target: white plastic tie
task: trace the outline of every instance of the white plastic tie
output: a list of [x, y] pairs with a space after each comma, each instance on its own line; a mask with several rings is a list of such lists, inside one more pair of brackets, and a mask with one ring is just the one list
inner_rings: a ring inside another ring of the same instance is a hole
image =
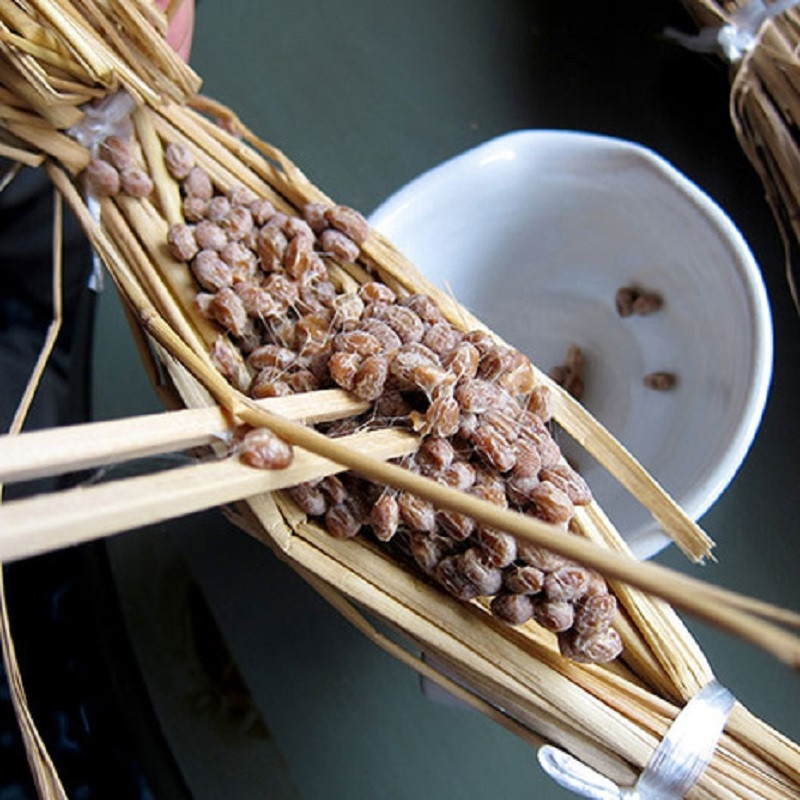
[[83, 116], [80, 122], [68, 129], [67, 133], [78, 142], [89, 150], [93, 157], [97, 155], [98, 148], [105, 139], [113, 135], [129, 137], [133, 131], [130, 116], [136, 105], [132, 97], [124, 90], [120, 90], [98, 102], [90, 103], [82, 106]]
[[677, 716], [633, 787], [620, 788], [609, 779], [564, 751], [551, 745], [540, 747], [537, 758], [542, 768], [556, 783], [578, 795], [593, 800], [680, 800], [695, 784], [710, 762], [735, 700], [732, 694], [716, 680], [712, 680], [690, 700]]
[[666, 29], [665, 34], [689, 49], [700, 52], [711, 52], [718, 48], [732, 64], [738, 62], [757, 45], [760, 30], [764, 22], [787, 11], [800, 3], [800, 0], [776, 0], [768, 4], [761, 0], [751, 0], [731, 15], [728, 22], [719, 28], [703, 28], [693, 37], [671, 29]]
[[[67, 131], [69, 135], [90, 151], [92, 157], [96, 157], [100, 146], [105, 139], [111, 136], [129, 137], [132, 132], [131, 114], [135, 108], [135, 101], [126, 91], [120, 90], [98, 102], [87, 104], [82, 107], [84, 114], [80, 122]], [[103, 266], [96, 252], [93, 251], [93, 268], [88, 282], [89, 288], [96, 292], [102, 291], [104, 284], [104, 275]], [[94, 196], [87, 196], [87, 207], [93, 220], [99, 224], [100, 218], [100, 203]]]

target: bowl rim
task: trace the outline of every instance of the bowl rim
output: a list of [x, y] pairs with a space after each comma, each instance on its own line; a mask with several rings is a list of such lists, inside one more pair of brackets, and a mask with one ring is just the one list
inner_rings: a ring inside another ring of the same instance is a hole
[[[391, 240], [391, 234], [383, 230], [431, 184], [441, 184], [454, 169], [480, 167], [523, 148], [553, 145], [585, 149], [600, 148], [609, 152], [616, 150], [637, 158], [684, 195], [721, 235], [731, 252], [733, 266], [741, 278], [753, 324], [753, 335], [750, 378], [739, 421], [715, 466], [705, 472], [700, 483], [681, 498], [674, 498], [695, 522], [707, 512], [734, 479], [751, 447], [762, 420], [771, 384], [774, 350], [772, 317], [767, 291], [760, 268], [744, 236], [721, 206], [693, 181], [662, 156], [647, 146], [619, 137], [590, 132], [561, 129], [520, 129], [494, 137], [453, 156], [420, 173], [383, 200], [369, 216], [369, 223]], [[651, 525], [637, 530], [634, 551], [638, 558], [650, 558], [670, 544], [671, 540], [654, 519]]]

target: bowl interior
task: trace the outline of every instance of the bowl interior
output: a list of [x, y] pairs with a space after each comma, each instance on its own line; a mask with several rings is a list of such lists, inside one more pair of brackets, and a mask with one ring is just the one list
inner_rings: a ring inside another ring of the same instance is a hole
[[[420, 176], [383, 203], [370, 218], [436, 285], [445, 288], [501, 336], [527, 354], [543, 371], [563, 362], [568, 345], [577, 343], [586, 355], [584, 404], [641, 462], [694, 519], [701, 516], [734, 475], [751, 442], [762, 413], [771, 371], [772, 342], [769, 310], [760, 274], [748, 247], [729, 219], [705, 194], [652, 152], [625, 141], [572, 132], [526, 131], [499, 137]], [[650, 515], [599, 464], [564, 435], [562, 446], [588, 480], [601, 505], [640, 558], [650, 556], [669, 542]], [[615, 290], [630, 283], [655, 290], [664, 298], [664, 308], [649, 316], [620, 318], [614, 307]], [[656, 370], [670, 370], [679, 378], [674, 390], [658, 392], [643, 386], [643, 375]]]

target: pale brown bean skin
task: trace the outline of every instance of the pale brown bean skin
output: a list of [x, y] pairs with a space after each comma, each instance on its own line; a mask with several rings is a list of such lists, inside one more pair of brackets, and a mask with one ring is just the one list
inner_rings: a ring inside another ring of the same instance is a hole
[[[457, 347], [461, 340], [461, 336], [459, 332], [449, 324], [445, 322], [441, 322], [428, 326], [423, 335], [422, 342], [424, 344], [440, 356]], [[420, 321], [424, 324], [424, 320], [415, 314]]]
[[308, 516], [317, 517], [324, 515], [328, 507], [328, 502], [324, 494], [317, 484], [308, 483], [304, 483], [288, 489], [289, 494], [294, 501]]
[[213, 184], [209, 175], [205, 171], [198, 167], [191, 167], [183, 179], [182, 188], [186, 195], [200, 198], [207, 201], [211, 200], [214, 193]]
[[252, 215], [249, 208], [240, 205], [232, 207], [228, 214], [220, 221], [220, 225], [230, 239], [236, 241], [241, 240], [252, 231], [254, 225]]
[[401, 347], [402, 343], [400, 339], [397, 335], [386, 323], [376, 319], [369, 319], [361, 324], [361, 329], [369, 333], [378, 338], [381, 343], [383, 350], [387, 352], [395, 351]]
[[260, 469], [282, 469], [290, 465], [293, 459], [293, 450], [290, 444], [281, 439], [271, 431], [265, 428], [258, 428], [247, 432], [241, 442], [239, 452], [240, 459], [250, 466]]
[[285, 235], [278, 227], [270, 226], [264, 226], [258, 234], [257, 239], [257, 250], [258, 254], [261, 259], [264, 270], [270, 272], [282, 267], [284, 254], [288, 245], [288, 240]]
[[516, 454], [511, 444], [490, 425], [480, 424], [470, 438], [476, 452], [490, 465], [502, 473], [510, 470], [516, 462]]
[[255, 369], [262, 369], [268, 367], [276, 368], [280, 370], [287, 370], [297, 359], [297, 355], [293, 350], [273, 344], [266, 344], [255, 349], [247, 356], [247, 363]]
[[370, 516], [370, 523], [377, 540], [386, 542], [391, 540], [397, 531], [400, 519], [399, 506], [397, 501], [394, 495], [388, 493], [381, 496], [375, 503], [372, 508]]
[[455, 457], [454, 448], [447, 438], [431, 436], [423, 440], [416, 455], [416, 461], [425, 473], [434, 477], [438, 477], [452, 464]]
[[647, 316], [661, 309], [663, 305], [663, 299], [660, 294], [650, 291], [643, 291], [633, 302], [633, 313], [642, 316]]
[[516, 559], [518, 551], [518, 544], [515, 538], [505, 532], [484, 528], [479, 528], [476, 537], [481, 547], [492, 565], [500, 568], [509, 566]]
[[355, 353], [342, 351], [333, 354], [330, 358], [328, 367], [332, 378], [338, 386], [349, 391], [352, 390], [357, 372], [361, 362], [361, 357]]
[[545, 576], [543, 589], [545, 594], [550, 600], [557, 601], [574, 602], [585, 594], [589, 581], [588, 571], [584, 568], [576, 565], [563, 567]]
[[432, 572], [443, 557], [452, 549], [444, 537], [437, 535], [431, 535], [421, 532], [412, 532], [409, 538], [409, 548], [412, 556], [417, 565], [426, 573]]
[[129, 196], [137, 198], [144, 198], [150, 195], [153, 189], [153, 182], [150, 177], [144, 170], [131, 166], [120, 171], [120, 183], [122, 191]]
[[207, 249], [221, 251], [228, 242], [228, 238], [224, 230], [217, 224], [209, 220], [204, 220], [196, 224], [194, 229], [194, 233], [197, 244], [201, 249]]
[[360, 330], [353, 330], [339, 333], [334, 338], [332, 343], [334, 352], [340, 351], [354, 353], [362, 357], [365, 357], [379, 354], [383, 348], [379, 339], [366, 331]]
[[567, 463], [563, 462], [550, 468], [542, 469], [539, 475], [541, 480], [553, 483], [567, 495], [574, 505], [586, 505], [590, 503], [592, 498], [591, 490], [585, 480]]
[[537, 385], [531, 390], [527, 404], [527, 409], [538, 417], [542, 423], [547, 423], [552, 419], [554, 411], [554, 402], [551, 391], [547, 386], [541, 385]]
[[544, 627], [556, 633], [568, 630], [572, 627], [574, 619], [574, 607], [568, 602], [536, 598], [533, 602], [533, 615], [535, 620]]
[[361, 399], [374, 402], [383, 392], [389, 370], [389, 360], [383, 355], [371, 355], [363, 359], [353, 379], [352, 392]]
[[608, 593], [591, 595], [578, 604], [575, 611], [574, 628], [578, 633], [585, 634], [603, 631], [612, 625], [617, 613], [617, 603], [616, 598]]
[[425, 326], [417, 315], [410, 309], [404, 306], [390, 305], [386, 311], [382, 318], [395, 332], [404, 344], [420, 341], [425, 333]]
[[433, 399], [425, 414], [425, 426], [430, 435], [446, 437], [453, 436], [458, 431], [459, 419], [458, 404], [453, 397], [441, 396]]
[[503, 581], [505, 586], [509, 592], [519, 594], [536, 594], [540, 592], [544, 585], [545, 573], [535, 567], [528, 565], [513, 565], [507, 567], [503, 573]]
[[177, 260], [190, 262], [200, 250], [194, 234], [194, 226], [183, 224], [175, 224], [169, 229], [167, 242], [170, 252]]
[[327, 204], [321, 203], [309, 202], [303, 207], [302, 212], [303, 217], [315, 234], [320, 234], [329, 224], [325, 216], [325, 214], [329, 207]]
[[440, 510], [436, 512], [436, 522], [450, 537], [456, 541], [461, 542], [466, 541], [473, 534], [477, 527], [474, 519], [460, 512]]
[[674, 388], [677, 382], [677, 377], [674, 373], [667, 371], [657, 371], [646, 374], [643, 379], [643, 383], [647, 388], [658, 391], [668, 391]]
[[243, 392], [248, 392], [252, 379], [251, 374], [238, 351], [223, 337], [218, 337], [213, 344], [210, 356], [215, 365], [234, 387]]
[[562, 556], [527, 542], [518, 542], [518, 555], [521, 561], [536, 567], [544, 572], [551, 572], [568, 565], [569, 561]]
[[248, 315], [243, 302], [231, 288], [224, 288], [216, 292], [209, 305], [209, 310], [213, 318], [226, 330], [235, 336], [241, 337], [247, 334], [250, 330]]
[[556, 524], [562, 524], [567, 522], [572, 518], [574, 511], [574, 506], [568, 495], [554, 484], [548, 481], [541, 481], [531, 492], [531, 498], [536, 507], [537, 515], [546, 521]]
[[190, 195], [186, 195], [183, 200], [182, 205], [183, 214], [185, 221], [195, 223], [200, 221], [205, 218], [208, 210], [208, 201], [200, 197]]
[[220, 259], [216, 252], [205, 250], [201, 250], [194, 259], [191, 266], [194, 275], [200, 285], [205, 289], [212, 292], [231, 286], [233, 282], [233, 273], [230, 267]]
[[398, 496], [399, 511], [401, 519], [412, 531], [429, 533], [436, 530], [436, 514], [433, 504], [408, 492], [401, 492]]
[[120, 172], [133, 166], [134, 160], [132, 144], [129, 138], [113, 135], [106, 138], [100, 145], [100, 155], [107, 160]]
[[328, 508], [325, 514], [325, 522], [327, 531], [335, 538], [344, 539], [352, 538], [357, 535], [361, 527], [361, 524], [354, 514], [352, 509], [347, 503], [341, 503]]
[[469, 413], [481, 414], [496, 406], [501, 399], [499, 387], [488, 381], [476, 378], [461, 380], [455, 390], [455, 397], [462, 411]]
[[471, 600], [479, 596], [479, 589], [463, 573], [460, 567], [458, 556], [445, 556], [436, 566], [433, 571], [434, 576], [445, 589], [449, 593], [461, 601]]
[[368, 282], [361, 285], [359, 292], [361, 299], [366, 303], [372, 303], [376, 302], [390, 304], [394, 303], [398, 300], [395, 292], [385, 284], [377, 282]]
[[608, 628], [600, 633], [583, 634], [574, 629], [559, 634], [559, 647], [562, 654], [571, 659], [580, 663], [606, 663], [615, 659], [623, 651], [623, 644], [617, 631], [613, 628]]
[[165, 161], [167, 169], [170, 175], [177, 180], [184, 180], [195, 165], [195, 159], [189, 148], [184, 144], [177, 142], [171, 142], [166, 145], [164, 153]]
[[227, 216], [231, 210], [231, 204], [227, 197], [223, 195], [217, 195], [212, 197], [208, 200], [207, 215], [207, 219], [213, 223], [220, 224]]
[[219, 252], [219, 257], [227, 264], [231, 267], [235, 274], [237, 280], [252, 279], [256, 277], [257, 267], [257, 259], [253, 251], [240, 242], [236, 241], [229, 241]]
[[364, 309], [364, 302], [354, 291], [342, 294], [337, 294], [333, 301], [333, 307], [337, 320], [342, 324], [350, 322], [354, 323], [360, 319]]
[[228, 189], [227, 196], [232, 206], [248, 206], [255, 202], [258, 198], [254, 191], [247, 187], [242, 185], [236, 185]]
[[476, 473], [474, 467], [466, 461], [459, 460], [452, 463], [442, 469], [438, 476], [439, 480], [447, 485], [457, 489], [464, 490], [472, 486], [475, 482]]
[[332, 228], [328, 228], [319, 235], [320, 246], [323, 252], [329, 254], [339, 261], [350, 262], [355, 262], [358, 258], [360, 251], [359, 246], [343, 233]]
[[348, 237], [358, 246], [364, 244], [369, 234], [369, 226], [367, 221], [357, 210], [344, 206], [339, 205], [328, 208], [324, 213], [324, 218], [328, 224]]
[[500, 619], [513, 625], [519, 625], [528, 621], [533, 615], [533, 604], [531, 600], [527, 595], [519, 594], [498, 594], [492, 600], [490, 604], [491, 609], [494, 615]]
[[251, 318], [262, 320], [273, 317], [280, 313], [281, 308], [270, 293], [252, 280], [241, 280], [237, 281], [234, 273], [233, 289], [242, 302], [247, 313]]
[[85, 189], [90, 196], [103, 197], [113, 196], [119, 193], [121, 186], [119, 171], [110, 163], [101, 159], [93, 159], [82, 173]]
[[494, 596], [501, 590], [503, 583], [503, 575], [500, 569], [493, 566], [484, 556], [483, 552], [478, 548], [469, 548], [459, 556], [459, 567], [464, 575], [477, 589], [481, 596]]

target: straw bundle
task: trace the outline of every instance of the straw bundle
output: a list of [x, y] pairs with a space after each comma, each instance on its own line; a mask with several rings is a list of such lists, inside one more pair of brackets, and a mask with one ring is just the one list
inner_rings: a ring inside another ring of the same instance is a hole
[[[295, 448], [289, 467], [259, 472], [231, 458], [218, 458], [167, 474], [7, 504], [0, 511], [0, 553], [5, 561], [214, 505], [227, 504], [236, 523], [272, 548], [374, 641], [530, 742], [552, 741], [621, 786], [632, 785], [682, 707], [714, 677], [710, 666], [666, 600], [751, 640], [791, 663], [800, 664], [798, 642], [765, 620], [797, 622], [796, 616], [635, 561], [599, 507], [592, 503], [575, 511], [575, 537], [541, 520], [500, 508], [392, 463], [417, 451], [421, 438], [406, 430], [371, 427], [332, 439], [312, 427], [327, 421], [359, 417], [370, 404], [344, 391], [324, 390], [255, 402], [230, 384], [211, 355], [223, 336], [196, 305], [197, 287], [188, 269], [167, 247], [170, 230], [185, 219], [181, 192], [164, 156], [169, 145], [181, 145], [209, 177], [219, 195], [244, 189], [292, 218], [311, 202], [334, 206], [283, 154], [256, 138], [226, 109], [196, 96], [200, 81], [163, 44], [164, 19], [144, 0], [134, 2], [0, 1], [0, 153], [27, 165], [44, 164], [57, 191], [74, 210], [125, 299], [144, 358], [168, 405], [186, 410], [99, 427], [6, 437], [0, 444], [0, 478], [11, 480], [160, 452], [201, 447], [223, 454], [240, 424], [268, 428]], [[621, 609], [614, 625], [624, 645], [623, 656], [607, 666], [579, 663], [560, 654], [555, 635], [532, 623], [512, 627], [491, 616], [484, 601], [459, 602], [411, 570], [386, 549], [361, 538], [335, 539], [282, 490], [344, 470], [425, 499], [440, 510], [461, 514], [597, 570], [607, 578]], [[688, 796], [795, 798], [800, 790], [800, 748], [736, 705], [708, 766]], [[552, 393], [555, 420], [607, 466], [651, 511], [687, 554], [698, 560], [709, 555], [711, 542], [583, 408], [531, 366], [531, 381]], [[94, 145], [74, 134], [93, 112], [87, 102], [120, 100], [130, 112], [133, 159], [154, 182], [146, 198], [118, 192], [87, 199], [81, 192]], [[434, 289], [385, 239], [370, 231], [355, 260], [325, 258], [326, 278], [341, 296], [378, 282], [402, 298], [425, 292], [453, 327], [490, 333], [451, 298]], [[64, 794], [29, 715], [17, 675], [14, 695], [42, 796]], [[366, 609], [402, 633], [410, 647], [402, 648], [375, 630], [359, 609]], [[448, 679], [414, 655], [417, 649], [447, 669]], [[14, 667], [10, 631], [3, 626], [6, 660]]]
[[798, 80], [798, 43], [800, 39], [800, 9], [792, 2], [759, 3], [743, 1], [721, 3], [710, 0], [683, 0], [684, 5], [701, 27], [701, 35], [694, 43], [707, 43], [722, 51], [731, 63], [730, 115], [739, 143], [762, 181], [766, 197], [784, 237], [787, 253], [787, 276], [794, 304], [800, 311], [800, 297], [790, 260], [791, 241], [800, 237], [800, 146], [797, 139], [797, 125], [800, 118], [800, 84]]

